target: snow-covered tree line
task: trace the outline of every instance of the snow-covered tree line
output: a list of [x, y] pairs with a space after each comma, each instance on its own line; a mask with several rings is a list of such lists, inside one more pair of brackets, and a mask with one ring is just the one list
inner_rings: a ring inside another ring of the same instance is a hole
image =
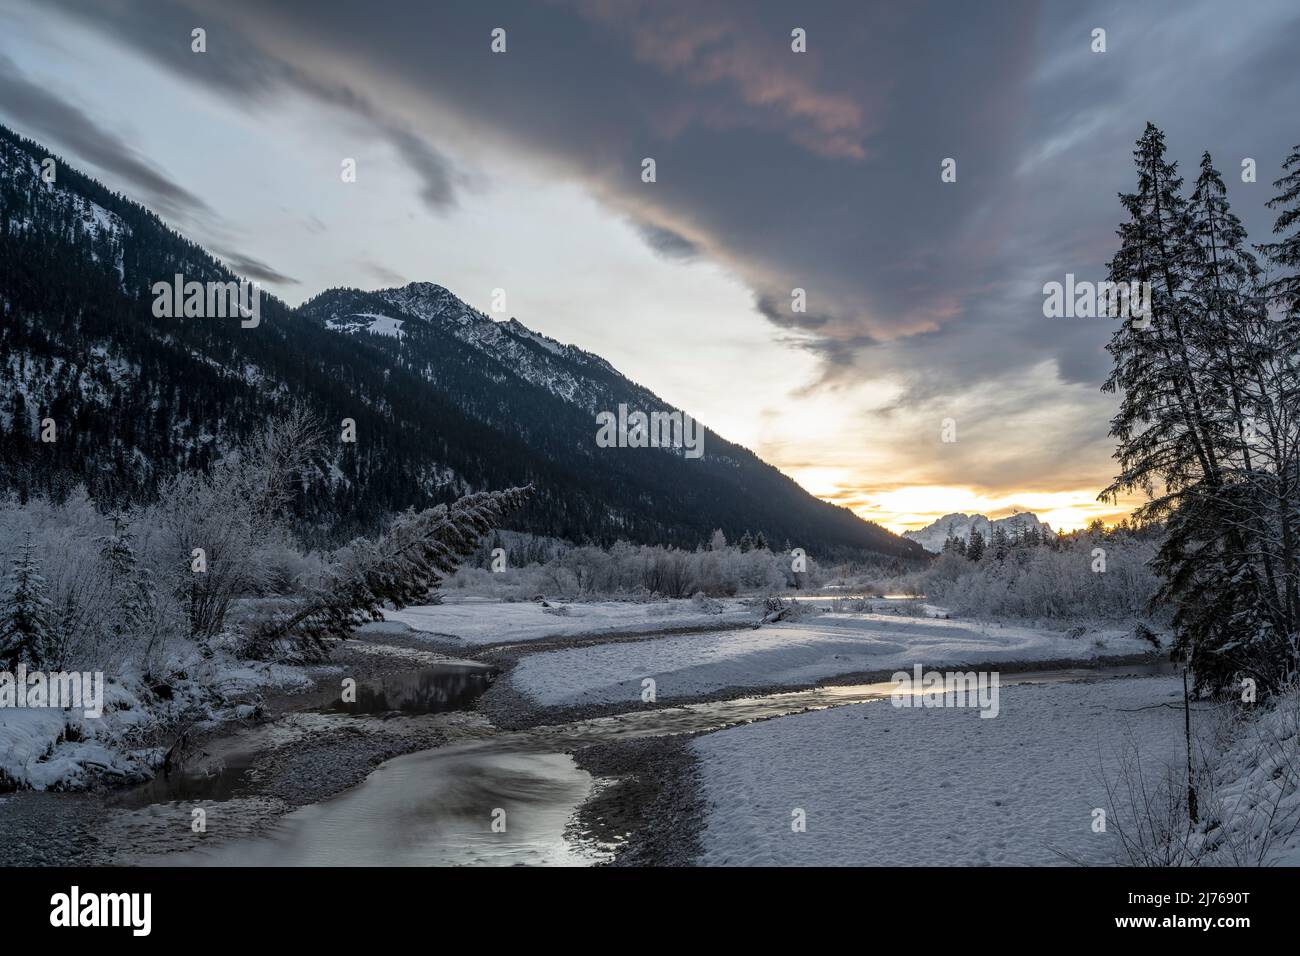
[[1165, 615], [1150, 606], [1160, 587], [1160, 580], [1152, 566], [1162, 536], [1158, 528], [1136, 529], [1126, 525], [1108, 529], [1096, 522], [1086, 530], [1052, 535], [1032, 534], [1014, 537], [995, 534], [989, 545], [972, 535], [973, 548], [960, 539], [953, 541], [927, 570], [883, 585], [894, 592], [924, 594], [930, 602], [948, 608], [955, 614], [985, 619], [1017, 619], [1034, 622], [1106, 620], [1127, 622], [1149, 618], [1159, 627]]
[[823, 583], [824, 571], [811, 556], [770, 549], [761, 533], [755, 537], [744, 535], [739, 543], [729, 544], [723, 531], [715, 531], [708, 544], [693, 550], [620, 542], [607, 549], [594, 546], [558, 546], [550, 550], [545, 560], [517, 563], [514, 556], [533, 552], [523, 541], [507, 550], [508, 559], [500, 571], [492, 571], [490, 552], [484, 550], [449, 581], [446, 587], [513, 600], [528, 600], [539, 594], [565, 600], [588, 599], [636, 600], [689, 597], [701, 592], [710, 598], [815, 587]]
[[1119, 394], [1120, 406], [1110, 425], [1120, 471], [1102, 497], [1111, 501], [1137, 490], [1147, 495], [1134, 517], [1140, 522], [1163, 522], [1168, 532], [1152, 564], [1163, 579], [1158, 598], [1173, 605], [1178, 647], [1191, 662], [1199, 687], [1216, 691], [1250, 677], [1265, 689], [1281, 687], [1295, 672], [1300, 611], [1300, 378], [1300, 146], [1286, 158], [1269, 207], [1277, 213], [1273, 241], [1253, 246], [1229, 205], [1225, 183], [1206, 152], [1189, 194], [1175, 162], [1166, 157], [1164, 134], [1149, 123], [1136, 147], [1137, 189], [1120, 197], [1129, 218], [1119, 226], [1120, 248], [1108, 266], [1110, 281], [1150, 283], [1151, 314], [1124, 318], [1107, 346], [1115, 362], [1104, 389]]
[[423, 601], [527, 495], [528, 488], [482, 493], [453, 503], [398, 516], [374, 539], [359, 538], [332, 554], [308, 553], [297, 543], [285, 507], [320, 446], [320, 427], [310, 415], [297, 409], [269, 423], [263, 434], [232, 452], [207, 471], [186, 472], [168, 481], [154, 501], [104, 514], [81, 488], [57, 503], [39, 497], [20, 504], [16, 498], [0, 500], [0, 560], [9, 572], [0, 585], [0, 670], [23, 662], [33, 668], [101, 669], [110, 674], [136, 674], [159, 682], [219, 653], [241, 658], [300, 660], [321, 656], [330, 638], [343, 636], [360, 621], [381, 616], [383, 607]]
[[972, 531], [969, 540], [961, 536], [950, 534], [944, 542], [942, 553], [955, 553], [974, 561], [979, 561], [989, 550], [1001, 561], [1012, 549], [1045, 545], [1058, 546], [1067, 539], [1065, 535], [1059, 533], [1055, 538], [1048, 532], [1035, 525], [1019, 531], [1009, 533], [1005, 527], [1000, 525], [995, 527], [988, 540], [979, 530]]

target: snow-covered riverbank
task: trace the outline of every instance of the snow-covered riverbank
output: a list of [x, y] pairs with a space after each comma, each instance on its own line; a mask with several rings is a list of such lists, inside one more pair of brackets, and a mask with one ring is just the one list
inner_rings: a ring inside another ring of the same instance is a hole
[[313, 684], [303, 668], [272, 663], [241, 661], [222, 654], [210, 660], [196, 660], [188, 676], [174, 678], [165, 695], [149, 686], [139, 674], [106, 677], [102, 715], [90, 718], [76, 709], [0, 707], [0, 789], [76, 790], [104, 783], [122, 785], [146, 780], [158, 770], [176, 736], [183, 731], [195, 734], [256, 713], [252, 701], [269, 692], [290, 692], [308, 689]]
[[[160, 779], [123, 797], [22, 794], [0, 801], [0, 835], [49, 824], [68, 834], [67, 847], [99, 846], [94, 862], [166, 861], [179, 851], [201, 850], [194, 863], [230, 859], [229, 840], [274, 861], [285, 849], [277, 827], [293, 826], [293, 858], [303, 863], [341, 860], [313, 842], [345, 818], [358, 845], [418, 847], [410, 862], [580, 862], [556, 841], [600, 837], [620, 861], [725, 864], [847, 863], [1028, 864], [1114, 861], [1116, 828], [1093, 832], [1094, 810], [1115, 811], [1105, 785], [1135, 745], [1153, 781], [1181, 757], [1181, 681], [1127, 677], [1146, 668], [1101, 667], [1104, 657], [1140, 655], [1151, 647], [1120, 630], [1071, 637], [1059, 631], [880, 613], [821, 614], [790, 623], [673, 633], [685, 621], [719, 616], [693, 603], [568, 605], [569, 615], [550, 615], [538, 604], [463, 603], [402, 611], [405, 621], [372, 626], [336, 650], [312, 694], [285, 695], [259, 720], [232, 722], [211, 741], [194, 791]], [[856, 674], [908, 670], [914, 663], [929, 668], [998, 669], [1005, 678], [996, 720], [967, 709], [895, 709], [874, 687], [842, 687]], [[433, 651], [446, 649], [451, 625], [466, 656], [507, 670], [477, 702], [425, 691], [426, 669], [453, 666]], [[1272, 745], [1237, 742], [1223, 770], [1224, 792], [1266, 799], [1278, 764]], [[419, 812], [395, 815], [383, 809], [405, 799], [385, 787], [414, 767], [413, 792], [422, 791], [421, 775], [464, 772], [476, 782], [441, 781], [466, 819], [442, 819], [442, 799], [421, 799]], [[366, 709], [350, 715], [329, 704], [343, 676], [365, 675]], [[542, 815], [498, 838], [474, 829], [497, 809]], [[451, 713], [410, 712], [403, 697], [409, 691], [422, 701], [446, 698]], [[527, 719], [503, 722], [489, 701], [503, 691]], [[208, 811], [208, 833], [193, 835], [184, 820], [200, 804]], [[1077, 661], [1089, 667], [1035, 676], [1048, 661]], [[24, 862], [59, 862], [64, 850], [49, 844]], [[821, 688], [737, 699], [736, 687], [779, 690]], [[658, 700], [650, 707], [640, 701], [643, 678], [655, 678]], [[1028, 670], [1037, 686], [1012, 683], [1016, 670]], [[1300, 798], [1284, 776], [1287, 813]], [[754, 608], [734, 602], [723, 613], [752, 616]], [[589, 786], [575, 770], [574, 756], [596, 778]], [[790, 829], [796, 809], [807, 819], [806, 833]], [[1292, 724], [1277, 720], [1265, 725], [1280, 737]], [[524, 769], [542, 782], [518, 784]], [[556, 620], [571, 628], [567, 637], [555, 634]], [[420, 752], [399, 764], [381, 761]]]
[[[1181, 702], [1182, 683], [1170, 677], [1004, 687], [997, 719], [981, 719], [975, 710], [951, 708], [895, 708], [886, 701], [808, 713], [723, 730], [694, 740], [707, 807], [701, 863], [708, 865], [1043, 865], [1067, 863], [1061, 853], [1093, 864], [1111, 861], [1116, 850], [1115, 828], [1093, 833], [1094, 809], [1111, 807], [1104, 779], [1116, 783], [1119, 765], [1135, 742], [1150, 773], [1178, 758], [1182, 744], [1182, 711], [1157, 705]], [[806, 833], [792, 830], [793, 812], [805, 813]]]
[[1133, 655], [1151, 651], [1151, 645], [1120, 630], [1100, 631], [1076, 638], [1043, 629], [875, 614], [826, 614], [804, 622], [659, 638], [634, 642], [598, 644], [526, 655], [509, 675], [511, 686], [543, 707], [641, 701], [644, 679], [653, 678], [658, 701], [691, 698], [728, 688], [788, 687], [811, 684], [841, 674], [867, 674], [923, 666], [1027, 663], [1040, 661], [1095, 660], [1101, 657]]
[[[886, 700], [800, 714], [725, 729], [692, 740], [696, 780], [704, 808], [696, 862], [705, 865], [1173, 865], [1295, 866], [1300, 860], [1300, 762], [1293, 753], [1300, 728], [1300, 707], [1293, 691], [1249, 718], [1214, 705], [1193, 703], [1192, 730], [1199, 822], [1190, 827], [1183, 798], [1187, 786], [1182, 681], [1172, 677], [1127, 678], [1069, 683], [1019, 684], [1002, 688], [999, 716], [986, 721], [973, 710], [953, 708], [895, 708]], [[802, 831], [791, 827], [797, 813], [805, 823]]]
[[552, 605], [539, 602], [498, 602], [486, 600], [461, 599], [437, 605], [419, 606], [384, 613], [388, 621], [406, 625], [420, 635], [470, 646], [512, 642], [529, 642], [552, 638], [569, 638], [603, 634], [648, 633], [749, 623], [761, 616], [749, 603], [736, 599], [698, 601], [682, 599], [647, 602], [576, 602]]

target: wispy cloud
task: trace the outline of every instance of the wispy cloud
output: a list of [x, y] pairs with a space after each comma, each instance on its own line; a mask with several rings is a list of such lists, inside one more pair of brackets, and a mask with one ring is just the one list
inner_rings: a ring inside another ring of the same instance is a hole
[[273, 267], [257, 259], [231, 250], [219, 249], [213, 251], [235, 272], [262, 282], [280, 285], [299, 285], [299, 280], [284, 274]]
[[[236, 4], [186, 3], [167, 0], [147, 4], [133, 1], [88, 4], [75, 0], [49, 0], [69, 14], [85, 20], [189, 82], [224, 91], [236, 105], [254, 105], [293, 90], [364, 119], [397, 152], [424, 184], [419, 195], [431, 212], [442, 213], [456, 204], [456, 188], [470, 178], [455, 168], [448, 157], [408, 123], [381, 108], [355, 86], [335, 79], [333, 70], [307, 71], [274, 52], [276, 37], [274, 30], [260, 30], [248, 21], [230, 21], [227, 14], [239, 12]], [[190, 32], [200, 21], [207, 34], [208, 53], [194, 54], [189, 43]], [[312, 16], [315, 11], [302, 7], [301, 16]]]
[[46, 140], [75, 153], [78, 157], [115, 176], [134, 187], [146, 202], [173, 220], [190, 221], [197, 215], [208, 215], [212, 210], [202, 199], [180, 185], [138, 153], [115, 133], [102, 127], [77, 106], [51, 92], [45, 85], [24, 75], [10, 58], [0, 52], [0, 110], [19, 126]]
[[404, 276], [376, 262], [369, 260], [365, 260], [360, 264], [364, 270], [388, 287], [405, 286], [409, 280]]

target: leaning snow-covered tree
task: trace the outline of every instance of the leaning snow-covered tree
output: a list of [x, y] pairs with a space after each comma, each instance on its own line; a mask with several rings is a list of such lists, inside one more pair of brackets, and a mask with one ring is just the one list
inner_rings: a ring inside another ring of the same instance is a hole
[[532, 491], [532, 485], [464, 496], [452, 504], [400, 515], [386, 533], [373, 540], [360, 537], [338, 552], [324, 573], [306, 587], [304, 596], [290, 608], [250, 627], [244, 652], [249, 656], [303, 660], [323, 656], [331, 639], [341, 637], [366, 620], [383, 620], [383, 607], [400, 608], [414, 603], [427, 602], [442, 580], [476, 549], [482, 536], [498, 527], [505, 516], [520, 507]]

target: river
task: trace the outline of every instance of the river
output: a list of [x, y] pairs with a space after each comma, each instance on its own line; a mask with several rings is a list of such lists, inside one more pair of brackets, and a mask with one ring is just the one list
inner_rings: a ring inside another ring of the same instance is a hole
[[[887, 699], [894, 684], [836, 686], [645, 710], [520, 731], [481, 730], [466, 739], [384, 761], [358, 785], [322, 801], [280, 815], [240, 839], [228, 839], [180, 852], [158, 852], [150, 845], [128, 861], [139, 864], [192, 865], [590, 865], [608, 858], [614, 848], [573, 829], [574, 814], [600, 783], [576, 765], [569, 753], [580, 746], [714, 730], [740, 723], [818, 709]], [[372, 721], [384, 706], [394, 714], [424, 713], [431, 720], [470, 706], [486, 684], [486, 668], [472, 662], [456, 662], [385, 679], [384, 687], [366, 687], [351, 710], [337, 702], [311, 701], [323, 719]], [[196, 780], [178, 774], [123, 795], [117, 804], [147, 814], [177, 801], [202, 802], [209, 820], [221, 820], [225, 803], [240, 813], [241, 761], [235, 758], [222, 772]], [[1002, 685], [1137, 676], [1169, 671], [1168, 664], [1130, 665], [1001, 673]]]

